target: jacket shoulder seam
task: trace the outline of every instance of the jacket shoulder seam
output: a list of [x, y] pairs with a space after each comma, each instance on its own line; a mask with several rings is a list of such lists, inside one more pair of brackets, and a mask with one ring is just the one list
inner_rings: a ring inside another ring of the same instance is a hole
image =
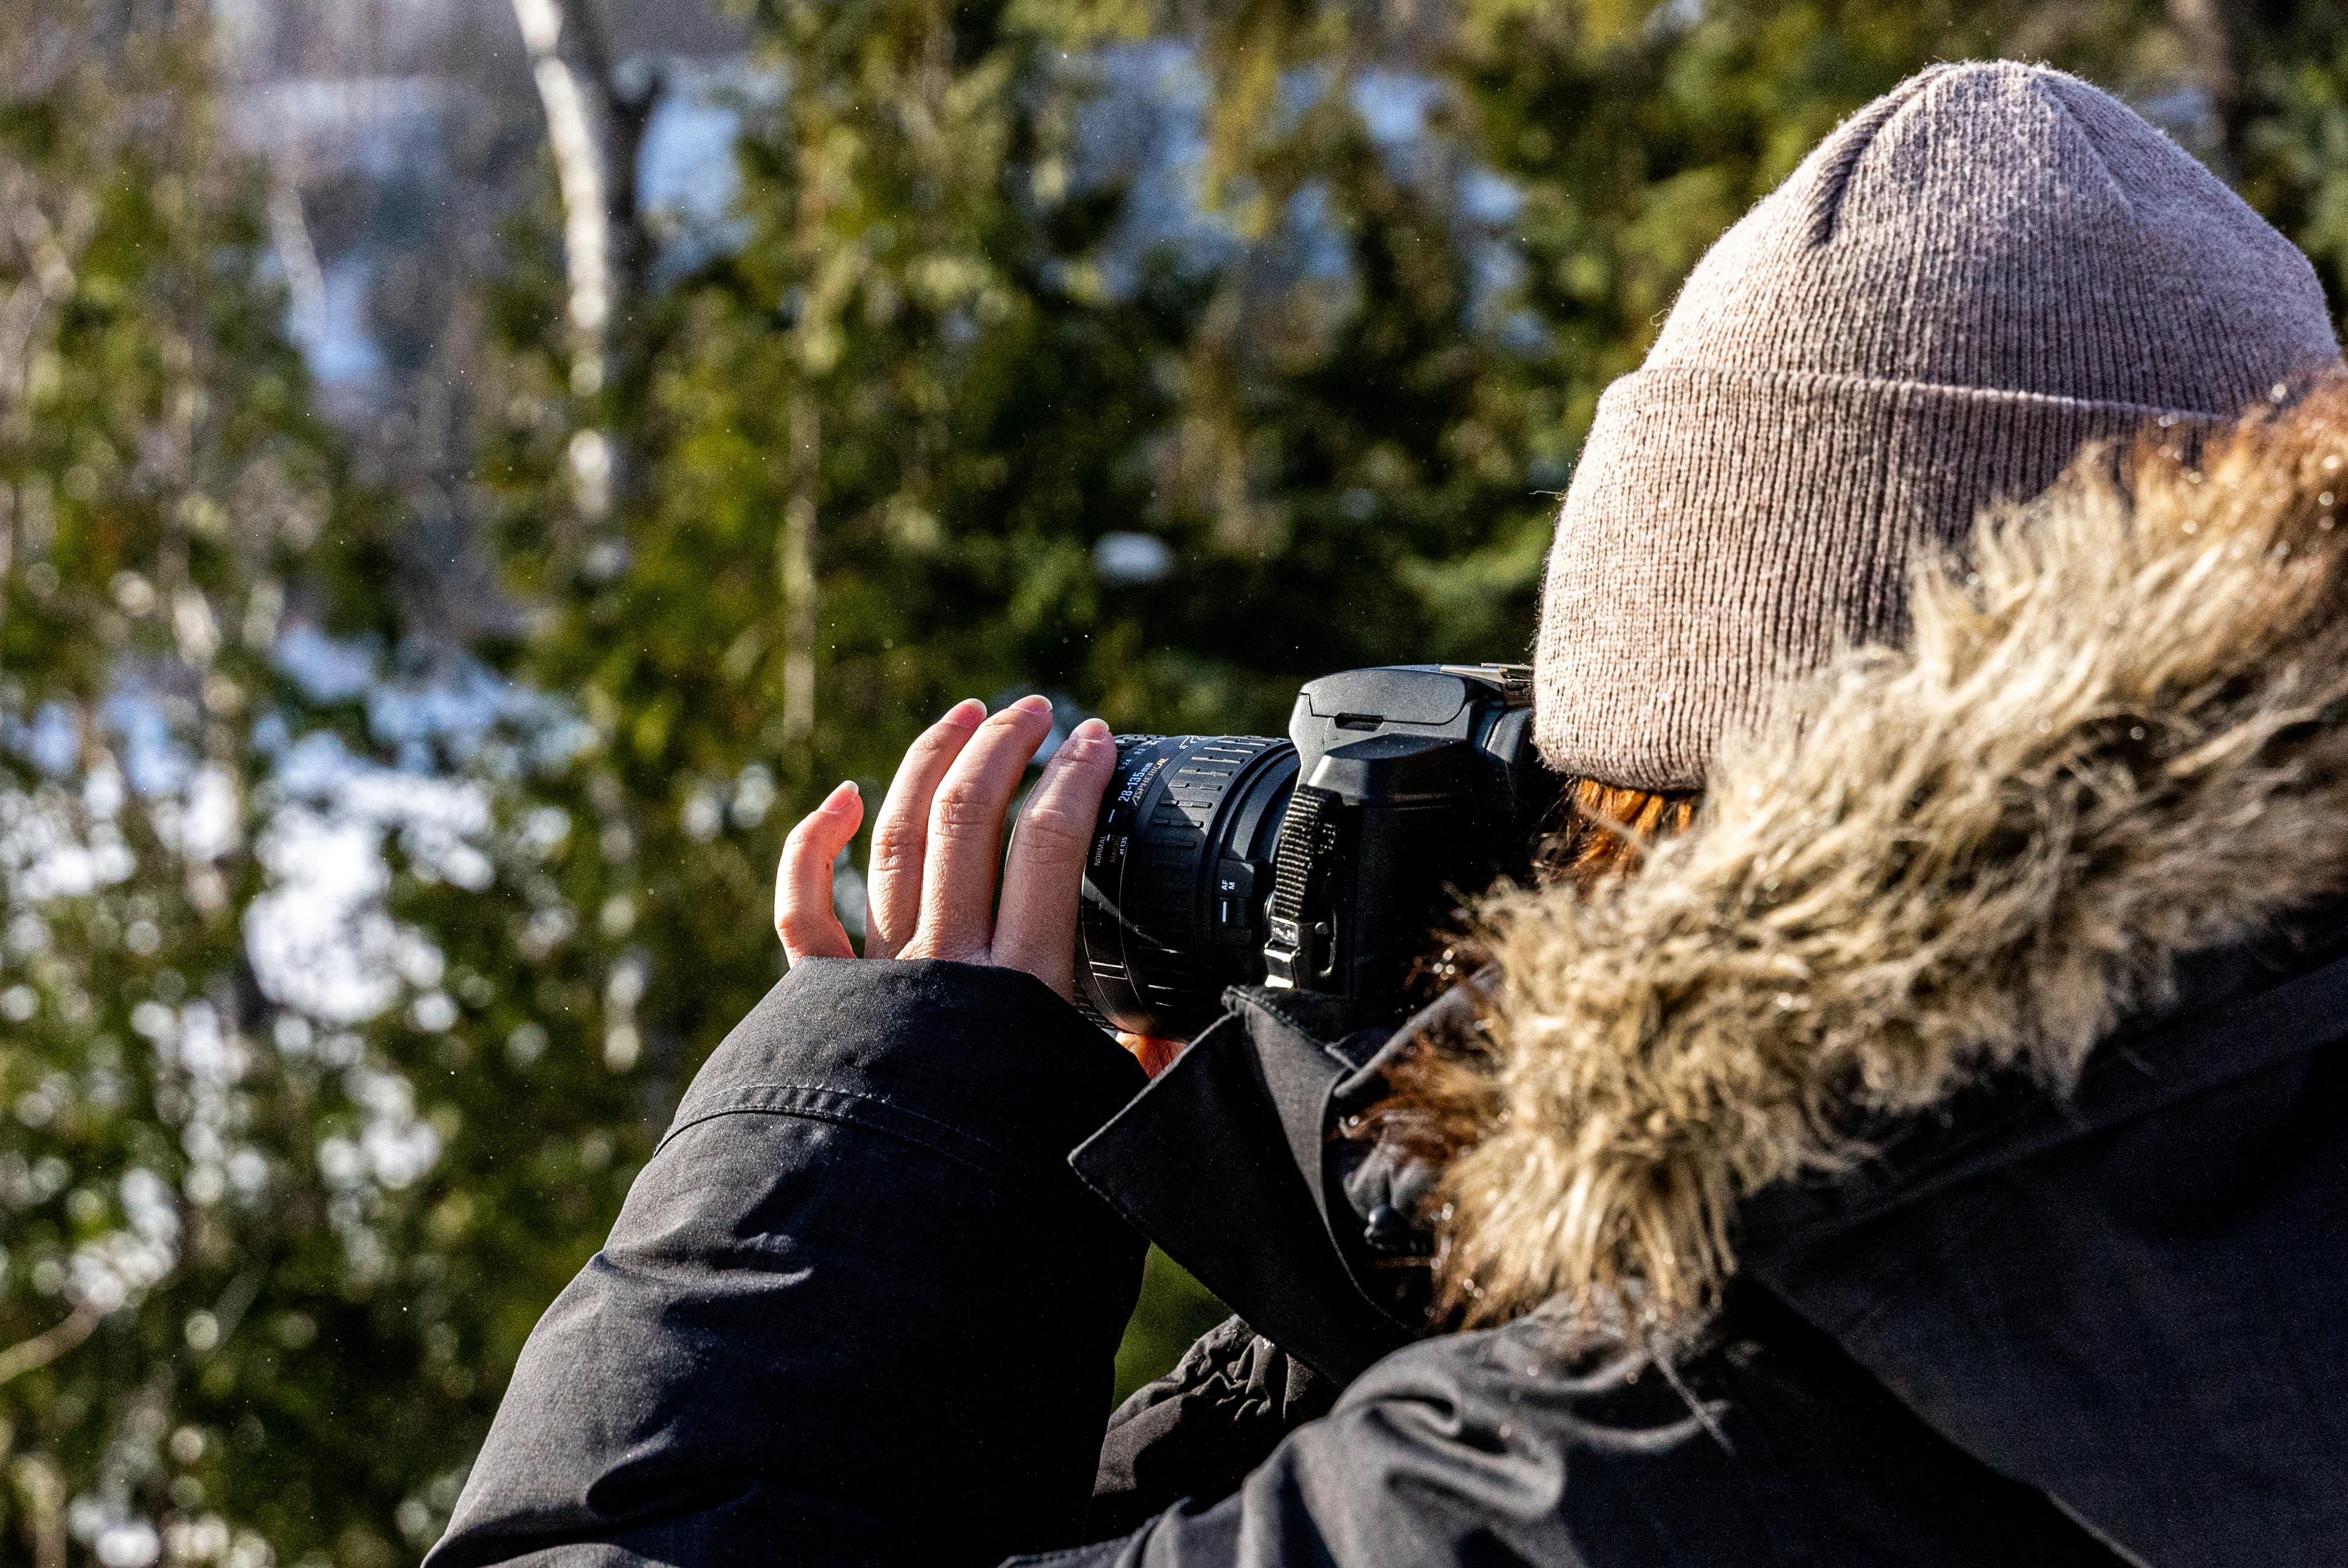
[[[1016, 1178], [1031, 1161], [1023, 1161], [995, 1143], [926, 1114], [880, 1098], [820, 1085], [784, 1082], [741, 1084], [684, 1109], [654, 1151], [655, 1158], [687, 1130], [724, 1117], [744, 1115], [790, 1117], [867, 1128], [939, 1154], [995, 1178]], [[1037, 1175], [1059, 1167], [1045, 1165]]]

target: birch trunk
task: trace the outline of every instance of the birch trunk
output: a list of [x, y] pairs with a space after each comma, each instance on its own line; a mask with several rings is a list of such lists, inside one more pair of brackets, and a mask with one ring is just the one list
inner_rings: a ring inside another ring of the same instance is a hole
[[[587, 90], [561, 49], [567, 19], [561, 0], [513, 0], [513, 7], [531, 63], [533, 78], [543, 108], [562, 208], [572, 393], [582, 399], [594, 399], [606, 385], [612, 302], [611, 211], [605, 161]], [[605, 521], [612, 510], [612, 455], [609, 436], [590, 426], [578, 430], [569, 449], [572, 488], [579, 511], [591, 525]]]
[[813, 734], [816, 694], [814, 643], [816, 633], [817, 583], [813, 558], [820, 447], [819, 413], [811, 397], [803, 390], [792, 394], [788, 423], [792, 456], [792, 483], [785, 511], [778, 562], [784, 602], [783, 726], [787, 739], [802, 740]]

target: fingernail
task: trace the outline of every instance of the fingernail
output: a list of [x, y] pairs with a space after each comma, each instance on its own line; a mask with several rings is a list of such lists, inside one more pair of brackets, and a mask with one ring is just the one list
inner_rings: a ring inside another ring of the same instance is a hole
[[1019, 699], [1013, 706], [1043, 716], [1049, 717], [1054, 709], [1050, 699], [1039, 694], [1032, 694]]
[[1108, 740], [1111, 732], [1106, 722], [1097, 717], [1089, 717], [1079, 723], [1068, 735], [1066, 743], [1087, 745]]
[[860, 799], [860, 787], [853, 779], [840, 782], [828, 796], [824, 803], [825, 810], [836, 809], [850, 799]]
[[974, 728], [986, 716], [985, 704], [977, 698], [966, 698], [952, 707], [943, 717], [942, 721], [963, 728]]

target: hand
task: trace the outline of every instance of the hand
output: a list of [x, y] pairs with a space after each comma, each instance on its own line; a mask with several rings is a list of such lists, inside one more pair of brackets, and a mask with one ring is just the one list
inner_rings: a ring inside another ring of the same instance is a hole
[[[873, 827], [866, 958], [932, 958], [1024, 969], [1066, 997], [1073, 997], [1075, 934], [1085, 857], [1116, 759], [1115, 741], [1098, 718], [1077, 725], [1053, 756], [1021, 813], [1006, 861], [1001, 849], [1009, 801], [1052, 722], [1049, 700], [1029, 696], [990, 717], [975, 699], [960, 703], [913, 743], [891, 784]], [[778, 873], [775, 923], [788, 958], [857, 956], [832, 905], [833, 866], [863, 821], [863, 802], [854, 783], [843, 783], [789, 834]], [[994, 892], [998, 864], [1004, 878], [999, 910]]]

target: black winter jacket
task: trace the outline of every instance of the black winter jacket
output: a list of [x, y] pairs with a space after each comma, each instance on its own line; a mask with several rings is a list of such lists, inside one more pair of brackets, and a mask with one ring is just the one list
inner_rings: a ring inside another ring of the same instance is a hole
[[[1859, 651], [1715, 765], [1701, 820], [1605, 894], [1520, 897], [1503, 923], [1490, 1050], [1411, 1080], [1422, 1109], [1452, 1093], [1480, 1119], [1433, 1202], [1453, 1277], [1528, 1313], [1487, 1332], [1416, 1336], [1427, 1171], [1344, 1130], [1388, 1090], [1391, 1046], [1295, 996], [1249, 993], [1154, 1084], [1067, 1005], [1025, 975], [936, 964], [803, 964], [708, 1060], [602, 1252], [538, 1326], [432, 1568], [515, 1563], [948, 1568], [1045, 1552], [1063, 1563], [1201, 1568], [2147, 1563], [2161, 1568], [2348, 1564], [2348, 531], [2335, 528], [2348, 392], [2337, 387], [2230, 450], [2140, 458], [2120, 490], [2100, 465], [2034, 512], [1989, 514], [1965, 576], [1918, 575], [1910, 648]], [[1241, 1317], [1103, 1430], [1112, 1351], [1135, 1295], [1144, 1236], [1189, 1268]], [[1541, 1302], [1607, 1302], [1606, 1277], [1667, 1284], [1718, 1233], [1738, 1254], [1706, 1337], [1671, 1355], [1574, 1340]], [[1441, 1051], [1464, 1000], [1409, 1033]]]
[[[1623, 1564], [2343, 1563], [2348, 1552], [2348, 958], [2294, 942], [2205, 964], [2172, 1015], [2114, 1042], [2070, 1103], [2016, 1088], [1911, 1131], [1866, 1178], [1756, 1205], [1749, 1262], [1707, 1348], [1677, 1365], [1574, 1352], [1540, 1320], [1410, 1343], [1375, 1274], [1395, 1172], [1325, 1133], [1375, 1091], [1370, 1039], [1319, 1040], [1295, 999], [1252, 993], [1148, 1089], [1117, 1047], [1025, 975], [948, 965], [810, 961], [780, 984], [705, 1065], [604, 1248], [535, 1332], [432, 1568], [495, 1563], [977, 1565], [1035, 1552], [1057, 1563], [1181, 1565]], [[1146, 1231], [1283, 1348], [1227, 1326], [1103, 1432], [1110, 1359], [1135, 1293]]]

